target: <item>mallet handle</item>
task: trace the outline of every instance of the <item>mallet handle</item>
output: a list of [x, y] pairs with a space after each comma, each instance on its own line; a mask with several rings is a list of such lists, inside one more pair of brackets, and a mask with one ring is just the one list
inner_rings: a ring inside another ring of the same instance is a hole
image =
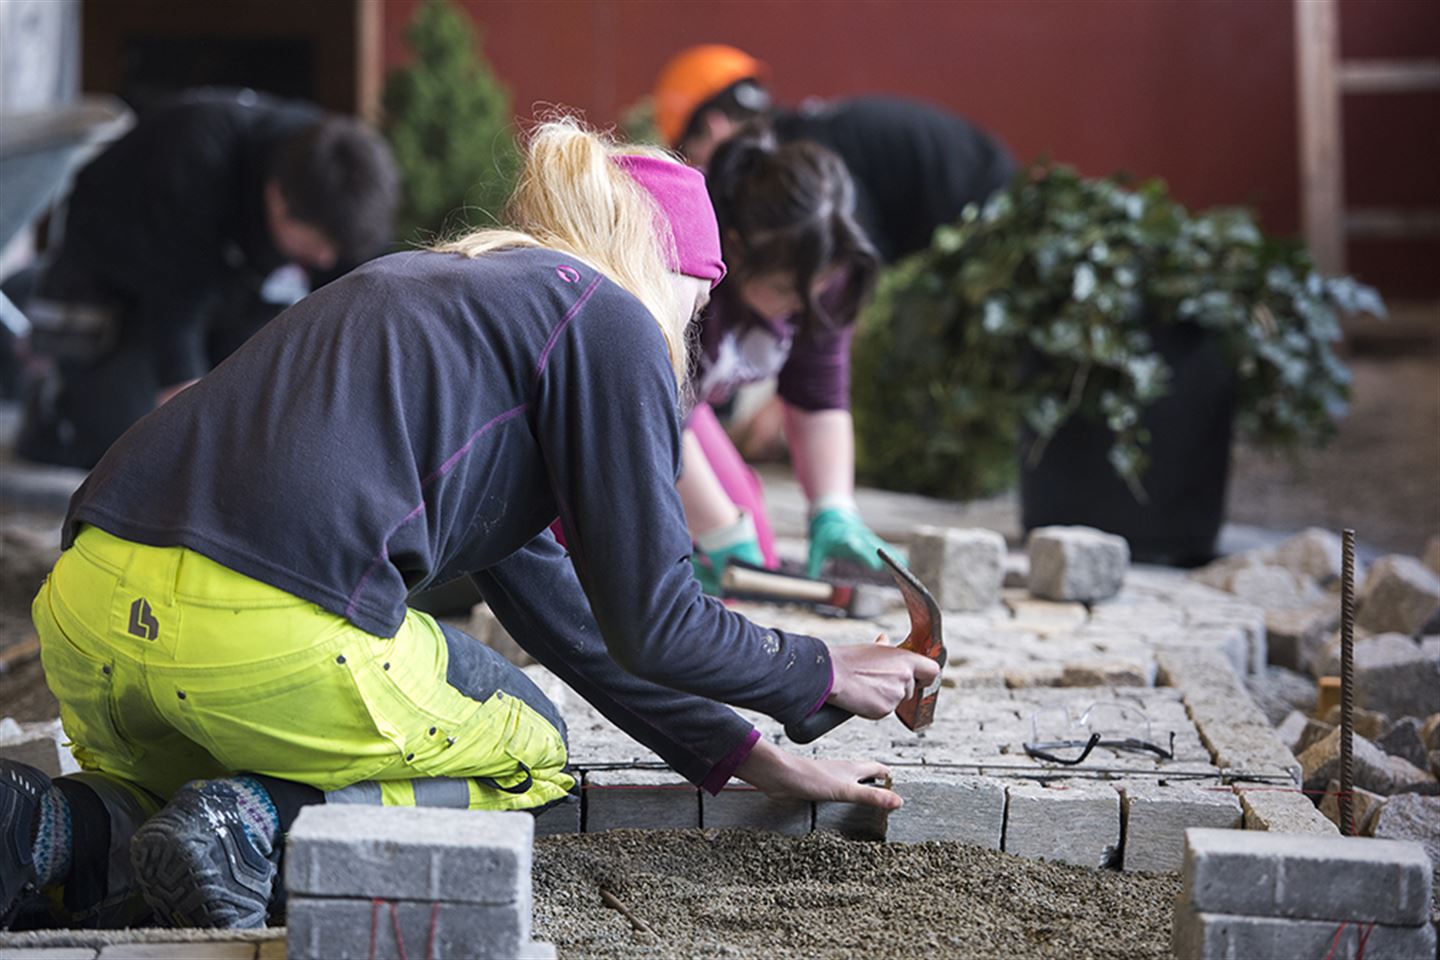
[[827, 704], [810, 716], [800, 721], [785, 725], [786, 736], [793, 742], [802, 744], [811, 742], [843, 723], [853, 718], [854, 714], [832, 704]]

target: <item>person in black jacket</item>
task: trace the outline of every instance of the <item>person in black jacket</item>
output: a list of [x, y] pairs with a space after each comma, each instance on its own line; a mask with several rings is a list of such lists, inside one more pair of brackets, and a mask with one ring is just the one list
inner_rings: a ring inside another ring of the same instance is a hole
[[1005, 187], [1016, 171], [1015, 161], [1003, 143], [968, 120], [926, 103], [892, 96], [871, 96], [810, 104], [796, 110], [775, 108], [763, 83], [769, 68], [735, 48], [715, 44], [692, 47], [675, 56], [660, 73], [653, 94], [657, 124], [668, 146], [681, 152], [691, 163], [704, 169], [716, 147], [751, 121], [766, 118], [780, 142], [813, 141], [839, 154], [855, 182], [856, 217], [884, 262], [891, 262], [928, 246], [935, 227], [954, 222], [968, 203], [982, 203], [993, 193]]
[[290, 300], [272, 294], [278, 269], [292, 264], [308, 272], [310, 281], [332, 277], [382, 251], [392, 229], [399, 180], [389, 150], [378, 135], [354, 119], [328, 114], [309, 104], [270, 99], [250, 92], [204, 91], [179, 98], [142, 117], [133, 129], [80, 171], [67, 204], [61, 241], [44, 266], [26, 310], [33, 326], [28, 350], [35, 365], [17, 450], [27, 459], [88, 469], [131, 424], [207, 372]]

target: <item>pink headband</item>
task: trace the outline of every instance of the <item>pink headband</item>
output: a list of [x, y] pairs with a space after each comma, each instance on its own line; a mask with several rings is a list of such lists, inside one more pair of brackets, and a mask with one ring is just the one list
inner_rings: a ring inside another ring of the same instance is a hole
[[621, 155], [613, 158], [615, 163], [651, 195], [668, 221], [675, 244], [676, 261], [669, 265], [679, 273], [710, 281], [712, 289], [725, 276], [726, 268], [722, 258], [717, 220], [702, 175], [699, 171], [676, 162], [635, 155]]

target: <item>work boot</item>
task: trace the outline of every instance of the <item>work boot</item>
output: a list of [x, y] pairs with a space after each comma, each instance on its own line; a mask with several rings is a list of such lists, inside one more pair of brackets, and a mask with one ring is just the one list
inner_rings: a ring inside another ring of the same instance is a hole
[[248, 827], [241, 806], [253, 800], [249, 777], [190, 782], [176, 792], [167, 805], [137, 829], [131, 843], [131, 858], [143, 896], [162, 922], [175, 926], [236, 929], [264, 927], [277, 880], [279, 855], [277, 831]]
[[34, 767], [7, 759], [0, 759], [0, 929], [6, 929], [26, 898], [38, 894], [35, 882], [34, 846], [42, 800], [51, 788], [51, 779]]

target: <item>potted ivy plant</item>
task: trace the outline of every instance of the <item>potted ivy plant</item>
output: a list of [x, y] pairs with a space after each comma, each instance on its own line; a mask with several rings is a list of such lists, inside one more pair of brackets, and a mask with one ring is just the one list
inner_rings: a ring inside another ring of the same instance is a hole
[[895, 267], [883, 279], [853, 348], [855, 413], [861, 478], [903, 489], [966, 498], [1005, 490], [1019, 474], [1023, 526], [1082, 523], [1125, 535], [1137, 559], [1186, 564], [1210, 558], [1221, 524], [1232, 435], [1283, 448], [1328, 441], [1349, 399], [1349, 374], [1334, 352], [1341, 313], [1385, 311], [1377, 292], [1350, 279], [1320, 277], [1301, 245], [1264, 236], [1243, 208], [1190, 213], [1156, 180], [1134, 186], [1119, 178], [1085, 179], [1069, 168], [1044, 164], [1021, 174], [1009, 190], [936, 232], [931, 247]]

